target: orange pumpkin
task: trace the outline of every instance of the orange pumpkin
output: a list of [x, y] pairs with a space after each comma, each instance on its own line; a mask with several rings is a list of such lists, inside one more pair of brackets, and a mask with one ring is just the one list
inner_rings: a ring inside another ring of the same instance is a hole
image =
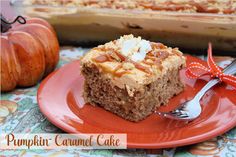
[[1, 54], [1, 91], [9, 91], [13, 89], [17, 86], [26, 87], [34, 85], [43, 77], [47, 75], [54, 70], [58, 62], [59, 58], [59, 44], [55, 32], [50, 24], [44, 20], [37, 18], [26, 18], [26, 24], [18, 24], [14, 23], [9, 27], [12, 27], [5, 32], [1, 32]]

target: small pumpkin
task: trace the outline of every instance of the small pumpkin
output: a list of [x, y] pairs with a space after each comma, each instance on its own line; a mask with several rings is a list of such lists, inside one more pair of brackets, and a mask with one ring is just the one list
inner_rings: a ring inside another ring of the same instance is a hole
[[42, 19], [36, 18], [29, 18], [25, 19], [22, 17], [25, 21], [25, 24], [17, 24], [19, 23], [10, 24], [10, 23], [2, 25], [2, 15], [1, 17], [1, 54], [1, 91], [9, 91], [13, 89], [17, 86], [24, 87], [32, 86], [36, 84], [41, 79], [53, 71], [57, 64], [59, 59], [59, 45], [57, 37], [52, 27], [49, 23]]

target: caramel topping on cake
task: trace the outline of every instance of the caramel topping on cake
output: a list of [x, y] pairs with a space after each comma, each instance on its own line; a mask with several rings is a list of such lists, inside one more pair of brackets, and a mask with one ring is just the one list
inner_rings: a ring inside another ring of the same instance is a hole
[[152, 74], [153, 73], [149, 70], [150, 69], [146, 67], [141, 65], [141, 64], [134, 62], [133, 63], [137, 69], [138, 69], [148, 74]]
[[[118, 47], [118, 48], [111, 47], [101, 46], [97, 48], [94, 48], [94, 50], [109, 52], [109, 53], [102, 54], [93, 58], [93, 60], [97, 63], [110, 62], [114, 61], [121, 62], [123, 65], [123, 62], [128, 62], [132, 65], [137, 69], [149, 75], [153, 73], [151, 69], [150, 71], [150, 66], [155, 66], [161, 70], [162, 68], [160, 64], [160, 62], [169, 56], [169, 53], [164, 50], [168, 48], [167, 47], [161, 43], [152, 43], [142, 39], [140, 37], [136, 38], [132, 36], [127, 39], [128, 40], [123, 40], [124, 36], [119, 39], [112, 42], [110, 42], [110, 44], [112, 43], [116, 45], [117, 43]], [[118, 76], [120, 77], [124, 74], [130, 73], [126, 69], [121, 66], [119, 66], [117, 70], [117, 67], [114, 72], [113, 71], [114, 76]], [[120, 69], [121, 69], [125, 70], [117, 75], [116, 71]], [[133, 61], [142, 59], [143, 57], [143, 60], [139, 61]], [[140, 63], [142, 63], [148, 66], [145, 66]], [[144, 45], [141, 44], [143, 43]], [[105, 70], [108, 71], [110, 70]]]
[[[130, 73], [129, 72], [129, 70], [123, 67], [122, 64], [116, 68], [113, 73], [115, 77], [116, 76], [120, 77], [124, 74]], [[131, 61], [129, 62], [136, 68], [148, 74], [152, 74], [152, 72], [146, 67], [141, 65], [141, 64]], [[101, 55], [95, 58], [93, 58], [94, 61], [98, 63], [101, 63], [110, 61], [112, 61], [108, 59], [110, 58], [106, 56], [108, 55]], [[124, 69], [124, 71], [120, 72], [116, 72], [120, 69]], [[104, 71], [108, 71], [110, 70], [106, 70]], [[150, 63], [149, 65], [151, 65]]]
[[98, 56], [92, 59], [96, 62], [101, 63], [109, 61], [113, 61], [112, 60], [111, 56], [107, 54], [103, 54], [103, 55]]
[[130, 73], [129, 69], [124, 69], [122, 68], [124, 64], [123, 62], [122, 64], [118, 65], [115, 69], [112, 74], [117, 77], [120, 77], [125, 74]]
[[[93, 58], [93, 61], [97, 63], [101, 63], [108, 62], [116, 61], [121, 62], [121, 65], [125, 65], [122, 63], [126, 62], [130, 64], [128, 65], [135, 67], [135, 68], [148, 74], [152, 74], [152, 72], [149, 68], [142, 65], [142, 64], [135, 61], [133, 60], [139, 60], [143, 58], [145, 59], [141, 62], [143, 63], [147, 63], [147, 65], [153, 65], [154, 63], [155, 62], [151, 63], [146, 62], [146, 58], [145, 55], [150, 52], [144, 52], [146, 49], [146, 51], [150, 51], [151, 47], [150, 43], [147, 41], [140, 38], [135, 38], [132, 36], [133, 37], [127, 40], [123, 40], [122, 38], [112, 42], [114, 44], [121, 44], [118, 46], [120, 46], [117, 50], [113, 48], [109, 47], [107, 49], [104, 45], [98, 48], [94, 48], [94, 50], [104, 51], [105, 52], [110, 52], [108, 53], [102, 54]], [[119, 66], [113, 71], [114, 76], [116, 76], [120, 77], [125, 74], [129, 73], [129, 70], [123, 66]], [[120, 72], [116, 72], [121, 69], [124, 71]], [[161, 44], [157, 46], [159, 46], [163, 47]], [[110, 70], [106, 70], [104, 71], [108, 71]], [[144, 43], [144, 45], [141, 44]]]
[[150, 42], [139, 37], [135, 37], [132, 35], [126, 35], [118, 39], [99, 46], [93, 49], [84, 56], [82, 60], [82, 64], [87, 64], [85, 63], [94, 64], [103, 73], [110, 76], [114, 81], [123, 82], [118, 80], [126, 80], [127, 77], [131, 77], [138, 82], [149, 82], [149, 80], [159, 77], [166, 72], [168, 68], [175, 68], [180, 65], [185, 65], [185, 58], [180, 51], [176, 48], [172, 49], [173, 48], [168, 47], [161, 43], [156, 43]]
[[[98, 63], [111, 62], [116, 61], [121, 63], [120, 65], [116, 67], [112, 73], [115, 76], [120, 77], [125, 74], [130, 73], [130, 69], [124, 68], [123, 63], [126, 62], [128, 63], [137, 69], [145, 73], [150, 75], [153, 73], [150, 68], [150, 66], [155, 66], [161, 70], [162, 70], [161, 64], [160, 64], [162, 60], [166, 59], [169, 55], [169, 53], [164, 49], [167, 49], [167, 46], [166, 46], [161, 43], [157, 43], [149, 42], [140, 38], [141, 37], [135, 38], [131, 35], [132, 36], [125, 36], [120, 38], [120, 39], [110, 42], [110, 44], [113, 43], [114, 45], [119, 44], [120, 47], [106, 47], [106, 45], [98, 47], [99, 48], [94, 48], [94, 50], [102, 51], [106, 53], [105, 54], [101, 54], [91, 59], [95, 62]], [[138, 58], [132, 56], [138, 56], [138, 55], [135, 54], [144, 55], [146, 56], [139, 56], [138, 60], [139, 59], [145, 58], [142, 61], [138, 62], [131, 60], [133, 59], [137, 59]], [[141, 52], [140, 53], [140, 49], [144, 49], [142, 51], [148, 50], [148, 52]], [[176, 52], [179, 49], [174, 49], [176, 54]], [[140, 44], [145, 42], [144, 46]], [[117, 72], [122, 69], [123, 69], [122, 72]], [[129, 38], [125, 40], [124, 39], [125, 37]], [[148, 66], [145, 66], [140, 63], [142, 63]], [[112, 71], [110, 70], [104, 70], [107, 71]]]

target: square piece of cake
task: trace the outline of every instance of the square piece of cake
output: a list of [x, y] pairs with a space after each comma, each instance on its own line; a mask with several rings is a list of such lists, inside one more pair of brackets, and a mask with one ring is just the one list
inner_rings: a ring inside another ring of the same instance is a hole
[[85, 79], [83, 96], [86, 102], [88, 102], [93, 105], [98, 105], [111, 112], [112, 112], [125, 119], [136, 122], [145, 118], [156, 110], [160, 106], [167, 103], [170, 98], [179, 93], [185, 88], [179, 77], [179, 70], [186, 66], [186, 60], [182, 53], [176, 48], [171, 48], [166, 46], [161, 43], [156, 43], [145, 40], [140, 37], [135, 37], [132, 35], [126, 35], [118, 39], [91, 49], [81, 60], [81, 71]]

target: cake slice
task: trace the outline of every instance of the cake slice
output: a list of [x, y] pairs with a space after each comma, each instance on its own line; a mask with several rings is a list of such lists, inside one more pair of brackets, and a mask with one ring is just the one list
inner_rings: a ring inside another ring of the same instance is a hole
[[130, 121], [136, 122], [142, 120], [155, 111], [159, 107], [167, 103], [170, 98], [179, 93], [185, 88], [179, 77], [179, 70], [185, 67], [185, 58], [182, 53], [176, 48], [173, 49], [164, 45], [161, 43], [156, 43], [145, 40], [140, 37], [135, 37], [132, 35], [126, 35], [118, 39], [91, 49], [81, 60], [81, 71], [85, 79], [83, 96], [85, 101], [93, 105], [97, 105]]

